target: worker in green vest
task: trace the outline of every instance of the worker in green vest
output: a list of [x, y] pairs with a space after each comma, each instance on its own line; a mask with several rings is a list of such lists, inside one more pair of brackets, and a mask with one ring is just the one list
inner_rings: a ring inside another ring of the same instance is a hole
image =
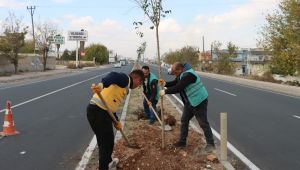
[[176, 79], [170, 82], [166, 82], [160, 78], [159, 84], [168, 88], [160, 91], [160, 96], [167, 94], [171, 94], [180, 93], [180, 95], [184, 104], [184, 108], [181, 120], [180, 139], [173, 145], [176, 147], [185, 147], [187, 139], [189, 127], [189, 121], [195, 116], [201, 128], [203, 129], [207, 145], [205, 149], [207, 152], [211, 152], [215, 147], [212, 131], [207, 118], [208, 93], [200, 77], [192, 68], [190, 64], [184, 64], [177, 62], [172, 65], [171, 70], [171, 74], [175, 75]]
[[155, 122], [156, 118], [153, 111], [148, 107], [152, 106], [156, 111], [156, 106], [159, 99], [160, 98], [159, 93], [159, 87], [157, 86], [158, 82], [158, 78], [157, 77], [154, 73], [150, 72], [150, 68], [148, 66], [144, 66], [143, 65], [142, 70], [144, 74], [144, 79], [145, 77], [143, 84], [143, 92], [147, 98], [149, 102], [148, 103], [146, 99], [145, 98], [143, 102], [144, 110], [144, 117], [147, 119], [149, 119], [149, 123], [152, 124]]

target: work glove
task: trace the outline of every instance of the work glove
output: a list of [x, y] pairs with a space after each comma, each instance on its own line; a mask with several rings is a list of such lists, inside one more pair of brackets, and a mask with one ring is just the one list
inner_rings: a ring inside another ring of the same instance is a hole
[[118, 130], [120, 130], [118, 131], [122, 130], [122, 125], [119, 121], [115, 123], [114, 122], [114, 127]]
[[160, 90], [159, 94], [161, 97], [165, 95], [165, 90]]
[[96, 84], [92, 84], [91, 88], [93, 92], [93, 93], [97, 93], [98, 94], [102, 91], [103, 87], [103, 84], [101, 83], [97, 84], [96, 86]]
[[159, 79], [158, 81], [160, 86], [164, 86], [163, 87], [167, 84], [166, 83], [163, 79]]

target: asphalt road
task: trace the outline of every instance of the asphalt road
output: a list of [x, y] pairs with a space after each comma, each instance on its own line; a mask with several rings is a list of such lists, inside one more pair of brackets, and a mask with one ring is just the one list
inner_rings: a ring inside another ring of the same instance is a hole
[[15, 87], [0, 89], [0, 110], [2, 110], [0, 116], [0, 122], [2, 127], [4, 114], [5, 104], [6, 100], [11, 100], [13, 108], [13, 116], [16, 128], [20, 133], [19, 135], [7, 137], [0, 139], [0, 170], [56, 170], [75, 169], [91, 139], [93, 135], [86, 118], [86, 108], [91, 96], [90, 87], [92, 83], [99, 82], [106, 73], [113, 70], [121, 71], [127, 73], [132, 69], [131, 65], [120, 68], [109, 68], [91, 71], [81, 71], [80, 73], [58, 78], [53, 78], [39, 82], [26, 83], [26, 85], [20, 85]]
[[[92, 83], [100, 81], [102, 76], [106, 73], [113, 70], [122, 71], [128, 73], [133, 65], [120, 68], [110, 68], [93, 71], [86, 71], [68, 76], [62, 77], [10, 88], [0, 89], [0, 110], [4, 108], [6, 99], [12, 100], [13, 110], [13, 114], [16, 127], [21, 133], [20, 135], [8, 137], [0, 138], [0, 169], [11, 170], [27, 170], [40, 169], [47, 170], [74, 169], [81, 158], [93, 135], [86, 119], [85, 110], [87, 104], [92, 94], [89, 89]], [[206, 78], [202, 78], [204, 83], [208, 90], [209, 94], [209, 103], [208, 114], [209, 120], [213, 128], [219, 132], [219, 118], [220, 112], [228, 112], [228, 140], [241, 152], [258, 167], [265, 170], [300, 169], [300, 149], [299, 145], [300, 137], [300, 99], [296, 98], [255, 89], [217, 80]], [[175, 77], [167, 74], [165, 69], [162, 70], [163, 79], [171, 80]], [[4, 115], [2, 110], [0, 117], [0, 123], [2, 124]], [[157, 67], [150, 66], [153, 72], [157, 73]]]
[[[299, 143], [300, 139], [300, 98], [268, 92], [223, 81], [202, 77], [202, 80], [208, 91], [209, 95], [208, 117], [211, 125], [216, 131], [220, 133], [220, 112], [228, 112], [228, 141], [232, 144], [251, 161], [259, 168], [265, 170], [284, 170], [282, 169], [296, 170], [300, 169], [300, 147]], [[163, 78], [167, 80], [174, 80], [173, 76], [167, 74], [165, 69], [163, 69], [162, 74]], [[153, 72], [157, 74], [157, 67], [150, 66]]]

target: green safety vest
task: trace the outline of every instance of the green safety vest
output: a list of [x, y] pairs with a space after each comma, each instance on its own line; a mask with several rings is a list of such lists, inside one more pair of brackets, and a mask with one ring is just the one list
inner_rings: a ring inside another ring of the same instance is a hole
[[[150, 72], [149, 79], [146, 89], [147, 87], [149, 89], [151, 94], [152, 94], [152, 90], [151, 92], [152, 88], [150, 86], [152, 81], [154, 80], [158, 80], [158, 79], [155, 74], [154, 74]], [[160, 100], [158, 99], [160, 98], [159, 91], [160, 90], [157, 84], [156, 100]]]
[[198, 105], [208, 97], [208, 93], [205, 87], [204, 87], [202, 82], [198, 74], [191, 68], [191, 69], [185, 71], [180, 75], [180, 79], [186, 75], [187, 73], [191, 73], [197, 77], [196, 82], [191, 84], [187, 86], [184, 90], [188, 99], [189, 103], [194, 107]]

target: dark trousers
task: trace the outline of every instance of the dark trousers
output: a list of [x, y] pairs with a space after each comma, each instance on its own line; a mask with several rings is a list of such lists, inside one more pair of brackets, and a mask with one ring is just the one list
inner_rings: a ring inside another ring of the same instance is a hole
[[212, 133], [207, 117], [207, 109], [208, 101], [207, 99], [195, 107], [193, 107], [188, 104], [184, 105], [184, 109], [183, 114], [181, 118], [181, 130], [180, 139], [178, 139], [182, 142], [186, 142], [187, 137], [188, 135], [189, 125], [189, 121], [195, 116], [201, 128], [203, 129], [207, 144], [214, 144], [213, 134]]
[[112, 160], [111, 156], [113, 151], [114, 143], [114, 134], [113, 130], [112, 121], [108, 113], [104, 110], [95, 105], [89, 104], [87, 107], [87, 117], [90, 125], [97, 138], [97, 142], [99, 150], [99, 169], [102, 170], [108, 170], [108, 165]]
[[[145, 98], [143, 102], [144, 110], [145, 115], [144, 115], [146, 118], [152, 120], [150, 121], [156, 120], [156, 118], [154, 112], [153, 113], [152, 109], [150, 109], [148, 104]], [[158, 101], [156, 100], [152, 102], [152, 106], [154, 109], [155, 110], [156, 110], [156, 106]], [[149, 99], [150, 98], [147, 94], [147, 98]]]

